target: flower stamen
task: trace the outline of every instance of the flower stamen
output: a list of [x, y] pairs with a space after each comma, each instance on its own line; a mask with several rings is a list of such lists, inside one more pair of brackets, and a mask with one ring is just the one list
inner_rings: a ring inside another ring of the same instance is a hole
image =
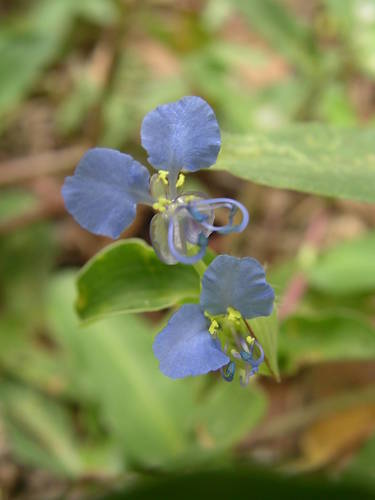
[[[227, 198], [215, 198], [213, 199], [206, 199], [194, 201], [193, 203], [189, 203], [187, 207], [193, 218], [198, 222], [207, 230], [211, 232], [217, 232], [221, 234], [226, 234], [232, 232], [242, 232], [246, 227], [249, 221], [249, 215], [247, 209], [238, 201]], [[201, 212], [200, 210], [208, 206], [212, 211], [221, 208], [225, 208], [229, 210], [229, 220], [227, 224], [223, 226], [216, 226], [208, 223], [206, 214]], [[233, 224], [234, 216], [239, 210], [242, 215], [242, 220], [240, 224]]]
[[168, 199], [164, 197], [159, 197], [157, 201], [152, 205], [153, 209], [160, 212], [164, 212], [168, 206], [169, 205], [172, 203], [171, 200]]
[[158, 176], [161, 181], [167, 186], [169, 184], [168, 179], [169, 171], [165, 170], [159, 170], [158, 172]]
[[183, 186], [185, 182], [185, 175], [182, 173], [180, 173], [177, 180], [176, 184], [176, 188], [180, 188], [183, 187]]
[[219, 329], [219, 323], [214, 319], [210, 321], [212, 322], [211, 323], [209, 328], [209, 332], [211, 335], [215, 335], [216, 334], [218, 329]]

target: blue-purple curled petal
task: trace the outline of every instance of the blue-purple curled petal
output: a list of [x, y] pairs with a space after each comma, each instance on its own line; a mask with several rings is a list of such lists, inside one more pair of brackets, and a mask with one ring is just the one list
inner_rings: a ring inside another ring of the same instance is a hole
[[208, 321], [198, 305], [194, 304], [188, 304], [182, 306], [171, 318], [166, 326], [156, 337], [153, 346], [153, 351], [160, 364], [160, 369], [163, 374], [174, 379], [204, 374], [219, 369], [230, 361], [229, 357], [221, 350], [220, 343], [212, 337], [208, 331]]
[[194, 171], [211, 166], [215, 163], [221, 146], [221, 139], [219, 127], [213, 110], [202, 98], [194, 96], [187, 96], [175, 102], [159, 106], [145, 116], [141, 129], [141, 136], [142, 144], [149, 156], [148, 160], [153, 167], [176, 173], [181, 170]]
[[67, 210], [82, 227], [95, 234], [118, 238], [122, 232], [134, 219], [136, 212], [136, 204], [140, 202], [150, 202], [149, 187], [149, 174], [147, 169], [130, 156], [115, 150], [103, 148], [94, 148], [85, 153], [78, 165], [73, 176], [66, 178], [62, 189], [62, 193]]
[[273, 308], [274, 298], [274, 292], [272, 288], [266, 281], [265, 273], [264, 269], [259, 262], [255, 259], [248, 257], [241, 259], [226, 255], [220, 255], [210, 264], [204, 274], [202, 281], [202, 289], [200, 301], [202, 309], [213, 315], [225, 314], [228, 307], [234, 308], [240, 312], [244, 318], [250, 319], [260, 316], [267, 316], [271, 314]]

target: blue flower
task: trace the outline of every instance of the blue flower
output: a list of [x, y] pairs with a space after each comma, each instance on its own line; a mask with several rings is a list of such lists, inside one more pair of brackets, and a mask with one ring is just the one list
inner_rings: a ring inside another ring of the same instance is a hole
[[153, 346], [154, 353], [159, 361], [162, 373], [174, 379], [204, 374], [210, 371], [220, 370], [224, 379], [228, 381], [233, 380], [237, 364], [242, 372], [241, 382], [247, 384], [249, 377], [258, 371], [259, 366], [264, 359], [264, 353], [260, 344], [250, 335], [248, 319], [272, 314], [274, 299], [274, 291], [266, 281], [264, 269], [257, 260], [248, 257], [240, 259], [226, 255], [220, 255], [210, 264], [203, 275], [200, 304], [185, 304], [173, 315], [164, 329], [156, 336]]
[[[142, 144], [148, 153], [148, 161], [159, 171], [150, 178], [148, 170], [129, 155], [111, 149], [101, 148], [90, 149], [81, 159], [73, 176], [66, 178], [62, 191], [67, 210], [82, 227], [95, 234], [116, 238], [134, 221], [137, 203], [149, 204], [158, 212], [152, 220], [150, 230], [152, 243], [160, 259], [171, 265], [178, 261], [189, 264], [201, 259], [206, 250], [209, 235], [214, 231], [224, 233], [244, 230], [249, 220], [246, 208], [239, 202], [226, 198], [208, 199], [201, 193], [180, 191], [184, 183], [183, 171], [192, 172], [208, 167], [215, 163], [220, 149], [221, 140], [219, 127], [213, 109], [202, 99], [195, 96], [187, 96], [176, 102], [160, 106], [146, 115], [143, 121], [141, 131]], [[213, 225], [215, 210], [225, 207], [229, 212], [228, 224], [220, 227]], [[239, 210], [242, 214], [242, 222], [234, 225], [234, 216]], [[191, 246], [199, 246], [196, 255], [191, 255]]]

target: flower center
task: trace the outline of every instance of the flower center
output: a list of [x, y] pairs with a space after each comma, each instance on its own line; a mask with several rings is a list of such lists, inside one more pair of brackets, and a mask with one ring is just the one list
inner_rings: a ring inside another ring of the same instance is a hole
[[239, 311], [229, 306], [225, 315], [218, 315], [214, 316], [205, 311], [205, 315], [210, 321], [209, 332], [214, 338], [219, 340], [224, 352], [230, 357], [230, 362], [221, 369], [222, 378], [230, 383], [233, 379], [237, 367], [239, 370], [241, 385], [247, 385], [251, 376], [258, 372], [260, 364], [264, 361], [264, 353], [263, 349], [252, 333], [251, 329], [246, 320]]

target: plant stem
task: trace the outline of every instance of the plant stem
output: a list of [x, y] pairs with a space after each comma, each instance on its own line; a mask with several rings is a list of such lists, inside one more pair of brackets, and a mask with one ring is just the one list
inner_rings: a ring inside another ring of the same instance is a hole
[[201, 278], [202, 278], [205, 271], [206, 271], [207, 267], [203, 260], [200, 260], [193, 264], [192, 265], [195, 270], [199, 276]]

